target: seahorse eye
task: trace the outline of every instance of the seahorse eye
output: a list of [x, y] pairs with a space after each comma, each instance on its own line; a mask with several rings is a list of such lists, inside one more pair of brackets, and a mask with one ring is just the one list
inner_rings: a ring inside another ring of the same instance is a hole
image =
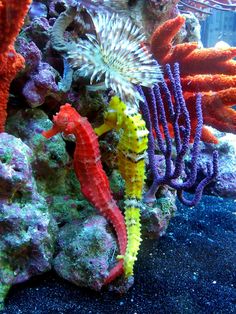
[[74, 132], [75, 128], [75, 123], [73, 122], [69, 122], [66, 126], [65, 132], [66, 134], [70, 134]]
[[67, 124], [69, 119], [69, 115], [67, 114], [60, 115], [60, 113], [57, 117], [56, 122], [58, 126], [65, 127]]

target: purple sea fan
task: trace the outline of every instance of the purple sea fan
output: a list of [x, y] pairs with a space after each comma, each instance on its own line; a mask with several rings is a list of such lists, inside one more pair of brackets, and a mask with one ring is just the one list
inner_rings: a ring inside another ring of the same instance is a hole
[[[202, 179], [195, 189], [195, 193], [192, 200], [185, 198], [184, 191], [190, 188], [195, 184], [197, 177], [198, 163], [198, 159], [200, 151], [200, 143], [203, 121], [201, 103], [201, 93], [196, 96], [196, 107], [197, 125], [191, 151], [190, 144], [191, 124], [189, 112], [184, 99], [181, 85], [179, 69], [179, 64], [175, 62], [173, 72], [169, 64], [166, 65], [165, 70], [171, 84], [171, 91], [168, 87], [164, 79], [152, 89], [143, 89], [139, 86], [137, 88], [143, 97], [144, 101], [140, 103], [140, 107], [149, 132], [148, 154], [150, 167], [154, 179], [152, 185], [144, 197], [144, 201], [150, 203], [156, 200], [155, 195], [161, 185], [167, 185], [176, 190], [179, 200], [184, 204], [188, 206], [194, 206], [200, 201], [204, 188], [213, 180], [217, 177], [218, 171], [218, 155], [217, 151], [213, 151], [212, 166], [209, 162], [206, 166], [206, 177]], [[156, 144], [164, 158], [165, 164], [165, 170], [162, 174], [157, 167], [161, 160], [155, 155], [156, 149]], [[167, 111], [169, 114], [174, 133], [174, 141], [175, 145], [173, 145], [168, 126]], [[185, 168], [185, 156], [190, 153], [191, 159], [189, 169]], [[156, 143], [152, 133], [153, 128], [155, 130], [156, 138]], [[167, 100], [167, 109], [165, 108], [163, 98]], [[176, 157], [173, 159], [173, 148], [176, 152]], [[186, 179], [182, 180], [183, 173]], [[163, 130], [164, 139], [161, 130]]]
[[145, 41], [145, 37], [137, 26], [134, 25], [131, 20], [123, 17], [115, 13], [104, 12], [95, 14], [89, 12], [95, 30], [95, 34], [86, 34], [85, 38], [79, 38], [76, 45], [73, 45], [71, 50], [67, 54], [69, 63], [75, 69], [78, 76], [90, 78], [90, 83], [95, 85], [87, 87], [91, 90], [106, 89], [110, 88], [127, 104], [136, 105], [141, 98], [133, 84], [142, 84], [142, 86], [151, 87], [162, 77], [160, 67], [149, 52], [141, 46], [141, 42]]

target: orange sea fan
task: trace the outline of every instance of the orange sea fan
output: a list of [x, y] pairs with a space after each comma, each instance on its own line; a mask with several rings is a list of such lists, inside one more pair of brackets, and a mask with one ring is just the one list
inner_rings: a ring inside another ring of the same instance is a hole
[[[182, 88], [191, 117], [193, 132], [196, 125], [196, 119], [194, 111], [194, 106], [197, 92], [201, 92], [203, 96], [202, 101], [204, 124], [209, 125], [223, 132], [230, 132], [236, 134], [236, 111], [232, 107], [236, 102], [236, 63], [233, 59], [236, 55], [236, 47], [231, 47], [226, 49], [206, 48], [198, 48], [198, 43], [186, 43], [174, 45], [172, 41], [186, 20], [181, 16], [177, 17], [167, 21], [158, 27], [154, 32], [150, 39], [150, 48], [157, 61], [162, 65], [168, 63], [173, 64], [177, 62], [180, 64]], [[202, 136], [202, 141], [217, 143], [217, 139], [204, 125]]]

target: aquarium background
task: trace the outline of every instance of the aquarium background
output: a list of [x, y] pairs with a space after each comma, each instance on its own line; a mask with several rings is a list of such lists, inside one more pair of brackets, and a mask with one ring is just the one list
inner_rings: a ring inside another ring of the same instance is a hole
[[201, 26], [202, 28], [201, 32], [202, 40], [204, 47], [212, 47], [219, 41], [224, 41], [228, 43], [229, 45], [234, 46], [236, 45], [236, 17], [235, 12], [229, 12], [213, 11], [211, 16], [209, 16], [206, 20], [201, 22]]
[[[177, 201], [177, 210], [168, 227], [165, 235], [156, 240], [144, 238], [135, 269], [135, 282], [131, 289], [124, 294], [105, 289], [101, 292], [97, 292], [84, 288], [79, 287], [62, 279], [52, 271], [33, 278], [26, 282], [16, 285], [11, 288], [6, 300], [4, 310], [0, 311], [1, 314], [27, 313], [75, 313], [88, 314], [125, 313], [129, 314], [174, 313], [210, 313], [214, 314], [223, 313], [236, 313], [236, 272], [235, 268], [236, 260], [236, 200], [233, 192], [229, 195], [218, 195], [209, 187], [198, 206], [188, 208]], [[232, 46], [236, 46], [236, 13], [229, 12], [213, 11], [212, 15], [208, 17], [205, 21], [201, 21], [201, 39], [204, 47], [213, 47], [218, 41], [223, 41]], [[225, 164], [229, 163], [235, 173], [236, 154], [225, 147]], [[236, 147], [236, 136], [231, 137], [229, 132], [229, 139], [230, 147]], [[60, 163], [65, 164], [63, 148], [61, 149]], [[67, 149], [72, 151], [74, 146], [69, 143]], [[79, 200], [79, 204], [73, 203], [71, 207], [82, 206]], [[14, 104], [14, 95], [11, 96]], [[42, 123], [48, 128], [48, 124]], [[231, 159], [227, 159], [228, 153]], [[17, 100], [14, 105], [17, 106]]]

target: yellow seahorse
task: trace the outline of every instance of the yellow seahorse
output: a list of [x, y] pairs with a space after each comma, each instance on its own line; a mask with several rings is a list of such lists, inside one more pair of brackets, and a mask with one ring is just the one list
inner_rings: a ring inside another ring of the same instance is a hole
[[124, 269], [126, 278], [133, 275], [133, 269], [137, 256], [141, 240], [140, 209], [140, 201], [142, 197], [142, 192], [145, 179], [145, 160], [148, 138], [148, 130], [146, 129], [145, 122], [135, 108], [128, 107], [115, 95], [111, 100], [107, 109], [104, 115], [104, 123], [99, 127], [95, 129], [96, 134], [99, 136], [112, 129], [120, 130], [121, 129], [123, 133], [121, 136], [117, 149], [118, 153], [118, 168], [125, 182], [125, 217], [128, 241], [126, 252], [124, 256], [118, 256], [119, 259], [124, 259]]

